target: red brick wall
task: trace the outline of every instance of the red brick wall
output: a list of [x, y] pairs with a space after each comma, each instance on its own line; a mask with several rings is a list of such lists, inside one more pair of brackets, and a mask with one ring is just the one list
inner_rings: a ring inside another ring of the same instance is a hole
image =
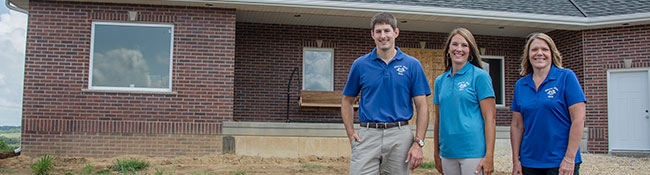
[[[289, 115], [290, 120], [301, 120], [325, 122], [340, 122], [340, 108], [301, 108], [298, 104], [299, 92], [302, 87], [302, 48], [317, 40], [321, 40], [331, 48], [334, 48], [334, 90], [342, 90], [344, 86], [350, 66], [355, 59], [371, 51], [374, 47], [374, 43], [371, 37], [369, 29], [356, 29], [329, 27], [295, 26], [289, 25], [237, 23], [236, 43], [235, 94], [234, 119], [242, 121], [264, 121], [285, 122], [287, 117], [287, 85], [293, 69], [298, 68], [290, 86]], [[485, 47], [487, 55], [505, 56], [506, 74], [506, 105], [510, 104], [514, 82], [518, 79], [519, 59], [524, 41], [523, 38], [488, 36], [475, 36], [480, 47]], [[401, 47], [420, 47], [419, 42], [426, 41], [428, 49], [442, 49], [448, 33], [437, 33], [401, 31], [396, 44]], [[511, 114], [510, 109], [499, 109], [497, 120], [499, 125], [509, 125]]]
[[[32, 156], [47, 154], [54, 154], [70, 156], [110, 156], [127, 153], [156, 156], [197, 155], [220, 152], [220, 138], [216, 135], [221, 132], [221, 121], [233, 120], [233, 102], [235, 50], [235, 11], [222, 9], [110, 4], [101, 4], [30, 1], [25, 69], [23, 111], [23, 128], [22, 145], [24, 154]], [[127, 11], [139, 11], [138, 22], [174, 24], [173, 93], [147, 93], [101, 92], [87, 90], [91, 39], [91, 21], [113, 21], [126, 22], [128, 18]]]
[[515, 82], [522, 77], [519, 75], [521, 59], [525, 43], [525, 38], [506, 37], [488, 36], [476, 36], [478, 47], [486, 48], [485, 55], [504, 56], [505, 79], [504, 81], [505, 95], [505, 103], [506, 107], [497, 108], [497, 126], [510, 126], [511, 122], [512, 112], [510, 108], [512, 100]]
[[547, 34], [552, 37], [562, 56], [563, 60], [563, 67], [573, 70], [577, 75], [580, 82], [583, 83], [584, 81], [583, 66], [584, 68], [583, 51], [583, 41], [582, 32], [580, 31], [555, 30]]
[[[352, 61], [375, 47], [368, 29], [358, 29], [267, 24], [235, 23], [235, 10], [204, 8], [108, 4], [87, 4], [31, 1], [27, 44], [23, 120], [23, 153], [27, 155], [60, 154], [75, 156], [108, 156], [122, 152], [157, 156], [182, 154], [193, 155], [219, 152], [220, 142], [221, 122], [230, 120], [284, 122], [287, 115], [287, 84], [293, 68], [297, 69], [289, 89], [289, 115], [292, 120], [335, 122], [340, 120], [339, 108], [300, 108], [297, 104], [302, 80], [302, 47], [314, 45], [315, 39], [323, 40], [326, 46], [335, 50], [335, 90], [342, 90]], [[135, 93], [87, 91], [90, 52], [91, 22], [96, 20], [109, 21], [126, 21], [129, 10], [139, 11], [138, 21], [175, 24], [173, 93]], [[650, 25], [582, 31], [554, 31], [549, 33], [555, 40], [564, 56], [564, 66], [573, 69], [578, 75], [587, 95], [587, 125], [589, 129], [589, 152], [607, 153], [606, 69], [622, 67], [622, 59], [634, 59], [633, 67], [648, 67], [650, 46], [647, 38]], [[479, 47], [486, 48], [486, 55], [505, 56], [506, 106], [511, 103], [513, 85], [519, 78], [519, 65], [525, 39], [520, 37], [476, 36]], [[402, 47], [419, 47], [419, 41], [425, 41], [429, 49], [441, 49], [448, 33], [401, 31], [396, 43]], [[497, 125], [509, 126], [511, 113], [508, 108], [498, 109]]]
[[584, 82], [583, 84], [588, 101], [587, 106], [587, 119], [586, 124], [589, 128], [589, 152], [598, 153], [608, 153], [608, 130], [607, 91], [607, 70], [612, 69], [623, 68], [623, 59], [633, 59], [632, 68], [650, 67], [650, 29], [650, 25], [643, 25], [641, 26], [623, 27], [609, 28], [593, 30], [587, 30], [583, 32], [584, 40]]

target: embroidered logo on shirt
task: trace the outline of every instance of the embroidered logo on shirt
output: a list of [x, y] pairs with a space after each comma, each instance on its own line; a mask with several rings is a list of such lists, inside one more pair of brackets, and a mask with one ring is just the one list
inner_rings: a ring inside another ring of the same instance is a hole
[[398, 65], [393, 67], [396, 69], [398, 75], [402, 75], [409, 69], [405, 66], [401, 65]]
[[544, 90], [547, 94], [548, 96], [546, 97], [550, 98], [554, 98], [554, 96], [557, 92], [558, 91], [559, 91], [557, 87], [551, 87], [553, 88], [549, 88]]
[[458, 85], [459, 91], [464, 91], [464, 89], [468, 86], [469, 86], [470, 83], [466, 81], [462, 81], [464, 82], [459, 82]]

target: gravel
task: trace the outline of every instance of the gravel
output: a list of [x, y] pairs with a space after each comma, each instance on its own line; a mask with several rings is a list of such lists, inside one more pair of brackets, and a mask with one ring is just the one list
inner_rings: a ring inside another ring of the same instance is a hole
[[[583, 162], [580, 168], [580, 174], [583, 175], [650, 175], [650, 157], [624, 157], [605, 154], [596, 154], [582, 153]], [[495, 166], [496, 174], [510, 174], [512, 166], [511, 149], [497, 149], [495, 152]]]

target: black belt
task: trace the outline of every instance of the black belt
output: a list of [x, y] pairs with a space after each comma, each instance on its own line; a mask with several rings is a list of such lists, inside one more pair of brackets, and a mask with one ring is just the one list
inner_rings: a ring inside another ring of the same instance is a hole
[[362, 127], [373, 128], [382, 129], [386, 129], [399, 126], [403, 126], [408, 125], [408, 121], [402, 121], [398, 122], [390, 122], [372, 123], [365, 123], [363, 122], [359, 125]]

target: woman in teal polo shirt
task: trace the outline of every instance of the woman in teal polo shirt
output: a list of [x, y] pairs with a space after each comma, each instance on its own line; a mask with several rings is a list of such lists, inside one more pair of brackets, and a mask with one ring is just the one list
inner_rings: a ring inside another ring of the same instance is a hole
[[477, 45], [471, 32], [464, 28], [453, 29], [449, 36], [444, 49], [446, 71], [435, 79], [433, 102], [439, 115], [434, 118], [434, 158], [437, 170], [446, 175], [460, 175], [491, 174], [493, 170], [493, 158], [496, 126], [495, 118], [496, 114], [494, 92], [489, 74], [482, 69], [481, 60]]
[[548, 35], [541, 33], [532, 33], [528, 40], [522, 58], [520, 74], [524, 76], [517, 81], [515, 85], [513, 101], [511, 107], [513, 114], [510, 132], [511, 138], [513, 169], [513, 175], [543, 174], [578, 175], [581, 159], [579, 146], [582, 135], [586, 113], [585, 105], [586, 99], [578, 80], [573, 71], [562, 68], [562, 58], [554, 42]]

